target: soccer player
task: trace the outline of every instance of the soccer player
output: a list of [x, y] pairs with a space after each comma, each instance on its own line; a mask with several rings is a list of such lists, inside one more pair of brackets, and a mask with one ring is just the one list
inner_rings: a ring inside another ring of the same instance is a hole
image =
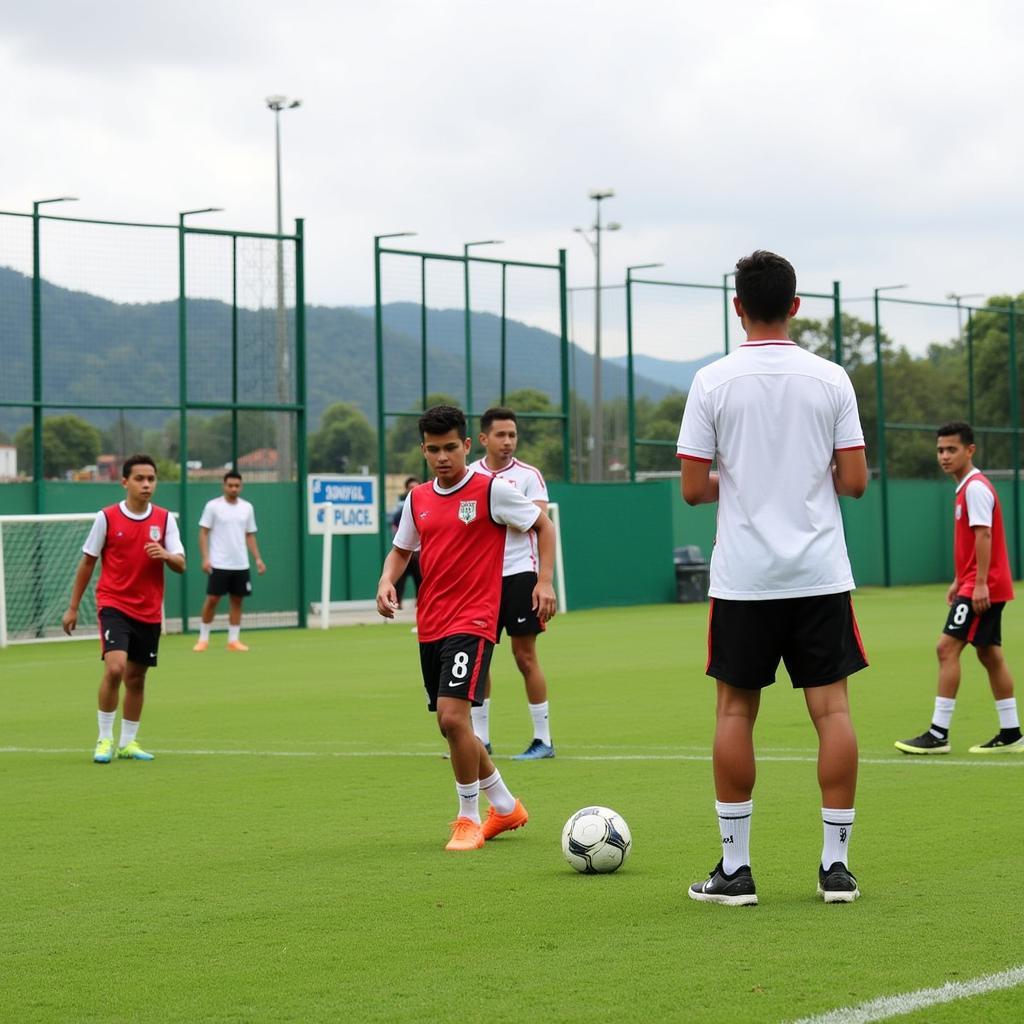
[[[503, 629], [510, 637], [513, 656], [524, 681], [533, 728], [533, 739], [524, 752], [514, 756], [513, 760], [534, 760], [555, 757], [550, 731], [547, 683], [537, 657], [536, 638], [546, 627], [534, 611], [532, 595], [538, 579], [537, 566], [536, 533], [508, 530], [503, 567], [502, 595], [498, 626], [498, 640]], [[485, 452], [484, 457], [472, 463], [470, 469], [508, 482], [546, 514], [548, 497], [543, 477], [538, 469], [515, 458], [518, 439], [516, 413], [508, 407], [493, 407], [481, 416], [479, 441]], [[491, 676], [488, 671], [482, 705], [471, 710], [474, 732], [490, 753], [489, 721]]]
[[151, 761], [154, 755], [143, 750], [136, 739], [143, 707], [147, 669], [156, 666], [161, 630], [165, 563], [174, 573], [185, 573], [185, 556], [176, 521], [167, 510], [150, 503], [157, 484], [155, 462], [149, 455], [134, 454], [123, 463], [122, 478], [126, 499], [99, 511], [83, 547], [83, 554], [74, 579], [70, 601], [61, 621], [66, 634], [71, 635], [76, 627], [80, 602], [92, 576], [97, 559], [103, 560], [96, 593], [104, 668], [98, 695], [99, 735], [92, 760], [108, 764], [114, 755], [113, 730], [122, 680], [125, 686], [120, 739], [116, 754], [117, 759]]
[[[531, 602], [541, 622], [555, 614], [555, 597], [551, 582], [554, 556], [554, 527], [536, 505], [502, 480], [470, 471], [466, 465], [470, 446], [464, 414], [457, 408], [442, 405], [431, 408], [419, 419], [422, 452], [435, 479], [415, 487], [407, 499], [393, 548], [386, 558], [376, 594], [379, 614], [392, 619], [397, 605], [396, 583], [414, 550], [420, 550], [422, 581], [416, 609], [421, 668], [429, 711], [435, 712], [441, 733], [447, 739], [460, 807], [446, 850], [459, 851], [481, 848], [486, 840], [526, 824], [529, 816], [521, 801], [511, 794], [471, 726], [470, 705], [479, 705], [497, 633], [506, 527], [537, 532], [540, 566]], [[482, 789], [491, 804], [485, 823], [480, 823], [479, 794]]]
[[948, 616], [937, 646], [939, 666], [938, 687], [931, 727], [920, 736], [895, 742], [896, 747], [907, 754], [944, 754], [950, 751], [949, 731], [961, 678], [960, 657], [967, 643], [974, 644], [978, 658], [987, 672], [1001, 730], [989, 741], [969, 748], [971, 754], [1024, 753], [1024, 740], [1020, 727], [1012, 679], [1001, 649], [1001, 619], [1004, 606], [1014, 596], [1000, 502], [992, 483], [972, 464], [975, 451], [973, 428], [960, 420], [939, 427], [937, 434], [937, 456], [940, 468], [956, 482], [954, 506], [954, 579], [947, 592]]
[[[421, 581], [418, 553], [413, 552], [406, 570], [396, 584], [399, 608], [401, 609], [404, 599], [406, 580], [412, 579], [415, 592], [417, 595]], [[393, 534], [397, 533], [404, 505], [411, 490], [421, 482], [419, 478], [414, 476], [408, 476], [404, 482], [404, 492], [399, 498], [390, 516], [390, 521]]]
[[259, 575], [263, 575], [267, 569], [260, 555], [256, 539], [257, 527], [252, 504], [241, 497], [242, 477], [237, 471], [228, 471], [223, 478], [223, 495], [207, 502], [199, 521], [199, 542], [202, 570], [208, 575], [207, 594], [202, 608], [199, 639], [193, 648], [194, 653], [207, 651], [215, 611], [223, 594], [229, 594], [228, 651], [245, 652], [250, 649], [240, 639], [243, 599], [252, 593], [249, 554], [253, 557]]
[[706, 880], [694, 883], [688, 893], [695, 900], [731, 905], [755, 904], [758, 898], [750, 867], [749, 840], [755, 770], [753, 734], [762, 688], [772, 684], [781, 658], [795, 688], [801, 689], [819, 740], [818, 770], [824, 837], [817, 890], [826, 902], [852, 902], [860, 892], [848, 865], [848, 847], [853, 824], [858, 752], [847, 696], [847, 676], [867, 666], [849, 594], [855, 586], [848, 557], [838, 496], [860, 497], [868, 485], [864, 441], [852, 384], [843, 368], [809, 353], [788, 339], [788, 324], [800, 307], [793, 267], [780, 256], [761, 250], [737, 261], [734, 305], [747, 339], [735, 352], [699, 370], [688, 394], [678, 442], [683, 497], [689, 505], [718, 501], [717, 536], [711, 562], [708, 675], [717, 680], [713, 768], [723, 855]]

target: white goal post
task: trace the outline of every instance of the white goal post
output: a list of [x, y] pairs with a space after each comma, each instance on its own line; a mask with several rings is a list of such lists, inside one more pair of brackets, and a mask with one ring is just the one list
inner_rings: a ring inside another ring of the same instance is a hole
[[[82, 548], [97, 514], [83, 513], [28, 515], [0, 515], [0, 648], [17, 643], [43, 642], [69, 638], [63, 633], [62, 616], [68, 605], [75, 573], [81, 558]], [[97, 567], [82, 599], [74, 638], [94, 638], [99, 635], [94, 588], [100, 572]]]

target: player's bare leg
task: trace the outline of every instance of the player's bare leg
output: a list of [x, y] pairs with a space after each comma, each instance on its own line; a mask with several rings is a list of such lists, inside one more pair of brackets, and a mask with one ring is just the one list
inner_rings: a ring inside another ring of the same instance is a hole
[[716, 796], [719, 801], [731, 803], [750, 801], [756, 778], [756, 770], [753, 739], [753, 731], [759, 709], [760, 691], [739, 689], [719, 680], [717, 684], [716, 725], [713, 750], [713, 764]]
[[850, 715], [846, 678], [826, 686], [805, 688], [804, 692], [806, 704], [819, 738], [818, 779], [822, 795], [822, 806], [832, 808], [852, 808], [854, 804], [858, 767], [858, 745]]
[[1014, 687], [1013, 680], [1003, 655], [1001, 647], [996, 645], [992, 645], [978, 648], [976, 652], [979, 661], [987, 671], [993, 698], [998, 701], [1014, 698]]
[[999, 720], [1000, 730], [993, 739], [969, 748], [969, 753], [976, 754], [1009, 753], [1024, 753], [1024, 736], [1021, 731], [1017, 705], [1014, 695], [1014, 683], [1000, 646], [988, 645], [976, 649], [977, 657], [987, 672]]
[[512, 650], [517, 666], [524, 680], [533, 727], [533, 738], [527, 750], [516, 756], [515, 760], [536, 760], [554, 757], [554, 749], [551, 738], [548, 707], [546, 678], [539, 664], [536, 648], [536, 634], [511, 636]]
[[249, 649], [240, 639], [240, 632], [242, 613], [242, 597], [234, 594], [229, 594], [229, 611], [228, 650], [245, 652]]
[[127, 663], [127, 653], [123, 651], [112, 651], [104, 655], [104, 671], [99, 688], [98, 699], [98, 707], [101, 712], [110, 713], [116, 712], [118, 706], [121, 681], [124, 677]]
[[471, 717], [474, 733], [485, 748], [487, 753], [491, 753], [491, 744], [489, 730], [489, 722], [490, 702], [492, 681], [490, 671], [488, 671], [484, 684], [484, 698], [482, 704], [478, 707], [471, 707]]
[[965, 642], [953, 637], [941, 635], [936, 647], [936, 653], [939, 665], [938, 680], [938, 696], [947, 699], [956, 699], [961, 679], [961, 671], [960, 660], [962, 652], [965, 646]]
[[945, 754], [950, 752], [949, 731], [961, 679], [961, 655], [967, 643], [943, 632], [937, 642], [936, 653], [938, 664], [938, 683], [932, 720], [928, 729], [920, 735], [909, 739], [896, 741], [895, 746], [906, 754]]
[[469, 701], [457, 698], [439, 697], [437, 701], [437, 718], [439, 729], [447, 741], [459, 800], [459, 814], [452, 826], [453, 832], [446, 849], [456, 851], [476, 849], [484, 844], [484, 836], [480, 824], [479, 801], [481, 757], [488, 757], [472, 729]]
[[201, 622], [199, 638], [193, 648], [193, 652], [203, 652], [207, 650], [210, 632], [220, 597], [207, 594], [200, 615]]
[[528, 820], [528, 814], [521, 801], [509, 791], [499, 771], [495, 766], [484, 744], [478, 740], [479, 754], [479, 780], [480, 790], [489, 802], [488, 814], [482, 825], [484, 840], [490, 840], [504, 832], [515, 830], [526, 824]]
[[147, 761], [152, 760], [153, 756], [141, 748], [136, 739], [144, 703], [147, 666], [127, 659], [123, 679], [125, 690], [122, 712], [121, 734], [117, 752], [117, 759]]
[[826, 903], [852, 903], [860, 894], [856, 878], [849, 872], [848, 851], [855, 815], [854, 803], [858, 769], [858, 745], [850, 714], [846, 678], [828, 685], [804, 688], [805, 701], [819, 738], [818, 779], [822, 797], [823, 845], [818, 874], [818, 892]]

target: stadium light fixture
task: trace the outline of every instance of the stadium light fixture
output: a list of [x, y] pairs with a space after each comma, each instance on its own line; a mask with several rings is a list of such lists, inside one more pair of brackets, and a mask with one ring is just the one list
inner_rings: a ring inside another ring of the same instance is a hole
[[631, 265], [626, 267], [627, 279], [631, 277], [633, 271], [643, 269], [649, 269], [663, 267], [665, 263], [658, 262], [648, 263], [637, 265]]
[[481, 240], [479, 241], [468, 242], [463, 245], [464, 256], [468, 257], [470, 247], [490, 245], [504, 244], [503, 240]]
[[184, 218], [188, 216], [214, 212], [223, 212], [224, 208], [214, 207], [208, 207], [202, 208], [179, 212], [179, 226], [184, 227]]
[[38, 208], [42, 205], [61, 202], [68, 202], [79, 201], [78, 197], [64, 196], [49, 198], [41, 200], [33, 201], [33, 214], [38, 216]]
[[603, 436], [601, 322], [602, 297], [601, 292], [601, 236], [603, 231], [621, 231], [621, 224], [613, 221], [606, 225], [601, 224], [601, 202], [616, 195], [613, 188], [591, 188], [588, 194], [590, 199], [595, 201], [595, 221], [590, 229], [593, 233], [593, 240], [580, 226], [572, 229], [581, 235], [590, 247], [595, 257], [595, 309], [593, 387], [593, 406], [591, 416], [591, 482], [603, 478], [604, 449]]

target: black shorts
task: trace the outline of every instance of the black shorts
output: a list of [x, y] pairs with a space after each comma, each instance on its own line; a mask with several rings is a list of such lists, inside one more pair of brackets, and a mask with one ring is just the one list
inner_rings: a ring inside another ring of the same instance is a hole
[[161, 630], [161, 623], [146, 623], [129, 616], [115, 608], [102, 608], [98, 612], [101, 646], [101, 658], [112, 651], [125, 651], [129, 661], [150, 667], [156, 667]]
[[503, 577], [501, 601], [498, 620], [498, 637], [499, 641], [503, 630], [510, 636], [523, 635], [536, 635], [546, 630], [545, 624], [541, 622], [532, 606], [534, 589], [539, 578], [535, 572], [523, 572]]
[[435, 641], [420, 644], [420, 655], [422, 675], [427, 697], [428, 711], [436, 711], [438, 697], [452, 697], [470, 701], [475, 706], [482, 706], [484, 697], [484, 687], [494, 646], [490, 641], [477, 636], [466, 634], [458, 634]]
[[235, 570], [213, 568], [210, 573], [207, 588], [207, 595], [219, 597], [228, 594], [239, 597], [248, 597], [252, 592], [252, 588], [249, 569]]
[[761, 689], [773, 683], [780, 660], [784, 662], [794, 688], [808, 688], [832, 684], [864, 668], [868, 664], [859, 633], [849, 592], [789, 599], [753, 601], [712, 599], [709, 626], [707, 675], [742, 689]]
[[943, 631], [944, 634], [973, 645], [977, 648], [991, 646], [1001, 646], [1001, 619], [1005, 602], [994, 603], [979, 616], [974, 612], [971, 598], [958, 596], [951, 605]]

